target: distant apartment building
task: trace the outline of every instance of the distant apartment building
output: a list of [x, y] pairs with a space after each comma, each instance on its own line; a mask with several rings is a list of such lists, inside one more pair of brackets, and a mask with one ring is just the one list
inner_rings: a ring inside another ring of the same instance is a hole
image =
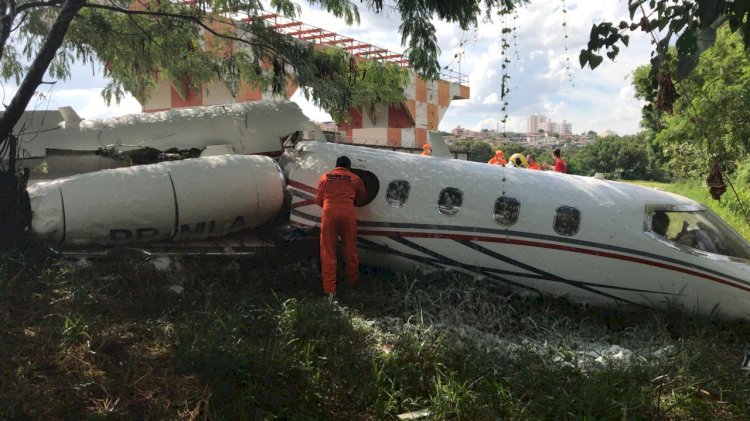
[[559, 133], [559, 123], [557, 123], [549, 120], [548, 119], [543, 126], [544, 132], [552, 134]]
[[529, 117], [527, 123], [527, 133], [538, 133], [540, 129], [546, 131], [544, 126], [547, 121], [547, 117], [540, 114], [536, 114]]
[[452, 130], [452, 134], [456, 137], [462, 137], [465, 133], [466, 130], [464, 128], [459, 125], [457, 127]]
[[565, 121], [567, 120], [563, 120], [559, 127], [559, 134], [563, 136], [573, 135], [572, 127], [572, 123], [569, 123]]
[[562, 123], [558, 123], [553, 121], [547, 117], [538, 113], [528, 117], [527, 124], [527, 133], [531, 135], [539, 133], [541, 131], [551, 134], [557, 134], [564, 136], [572, 135], [572, 124], [565, 121], [564, 119]]

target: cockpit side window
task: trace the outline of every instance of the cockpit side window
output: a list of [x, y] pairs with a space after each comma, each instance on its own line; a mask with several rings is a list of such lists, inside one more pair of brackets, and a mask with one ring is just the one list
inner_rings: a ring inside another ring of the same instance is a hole
[[745, 240], [723, 221], [711, 212], [704, 210], [692, 210], [688, 211], [665, 209], [655, 209], [646, 214], [650, 221], [646, 226], [646, 230], [680, 248], [744, 259], [750, 259], [750, 245]]
[[510, 197], [502, 196], [495, 201], [494, 210], [494, 218], [495, 222], [501, 225], [509, 226], [515, 224], [518, 219], [520, 208], [520, 203], [517, 199]]
[[554, 222], [554, 229], [558, 234], [568, 236], [573, 236], [577, 234], [580, 228], [581, 218], [581, 212], [577, 208], [570, 206], [561, 206], [556, 209], [556, 212]]
[[446, 187], [440, 192], [438, 204], [438, 210], [442, 215], [454, 216], [460, 211], [463, 199], [463, 194], [460, 189], [452, 187]]
[[355, 206], [362, 207], [367, 205], [374, 200], [378, 193], [380, 184], [377, 176], [373, 173], [369, 171], [355, 168], [352, 168], [351, 171], [360, 177], [365, 185], [367, 195], [365, 201], [355, 203]]
[[386, 195], [386, 202], [389, 207], [398, 208], [403, 207], [406, 203], [409, 195], [410, 189], [410, 183], [405, 180], [394, 180], [389, 183]]

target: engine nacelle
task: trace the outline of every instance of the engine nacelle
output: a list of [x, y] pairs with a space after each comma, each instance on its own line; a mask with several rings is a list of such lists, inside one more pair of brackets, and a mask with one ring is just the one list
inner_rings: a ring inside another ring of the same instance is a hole
[[41, 237], [72, 245], [94, 244], [107, 245], [161, 241], [180, 241], [223, 236], [231, 232], [260, 225], [274, 217], [282, 209], [284, 193], [284, 180], [278, 165], [268, 156], [224, 155], [99, 171], [36, 184], [28, 188], [32, 211], [32, 231]]

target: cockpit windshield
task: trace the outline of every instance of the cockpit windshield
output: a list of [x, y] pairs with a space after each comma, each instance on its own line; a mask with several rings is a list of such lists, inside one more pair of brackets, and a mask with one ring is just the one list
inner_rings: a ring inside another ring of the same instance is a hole
[[652, 209], [648, 214], [650, 220], [647, 224], [647, 229], [657, 236], [681, 248], [688, 248], [693, 250], [736, 258], [746, 259], [750, 260], [750, 244], [746, 241], [722, 220], [710, 211], [699, 210]]

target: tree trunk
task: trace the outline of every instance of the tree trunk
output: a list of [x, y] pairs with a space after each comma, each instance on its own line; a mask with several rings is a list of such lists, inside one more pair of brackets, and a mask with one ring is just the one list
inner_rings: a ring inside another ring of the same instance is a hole
[[10, 103], [0, 121], [0, 139], [8, 139], [8, 136], [26, 108], [38, 86], [43, 82], [43, 78], [51, 62], [62, 43], [72, 20], [79, 11], [85, 4], [87, 0], [67, 0], [63, 5], [57, 17], [27, 73]]
[[[86, 0], [67, 0], [62, 6], [57, 17], [16, 93], [0, 119], [0, 144], [8, 141], [8, 167], [5, 173], [0, 174], [0, 242], [14, 241], [19, 233], [23, 233], [28, 219], [26, 205], [27, 201], [26, 186], [25, 180], [19, 180], [15, 161], [17, 152], [17, 140], [13, 134], [13, 129], [25, 110], [39, 85], [43, 83], [43, 79], [53, 58], [62, 44], [70, 24], [75, 16], [86, 3]], [[0, 18], [0, 41], [7, 40], [9, 26], [15, 17], [10, 15], [7, 9], [8, 4], [3, 1], [0, 5], [4, 14]]]

